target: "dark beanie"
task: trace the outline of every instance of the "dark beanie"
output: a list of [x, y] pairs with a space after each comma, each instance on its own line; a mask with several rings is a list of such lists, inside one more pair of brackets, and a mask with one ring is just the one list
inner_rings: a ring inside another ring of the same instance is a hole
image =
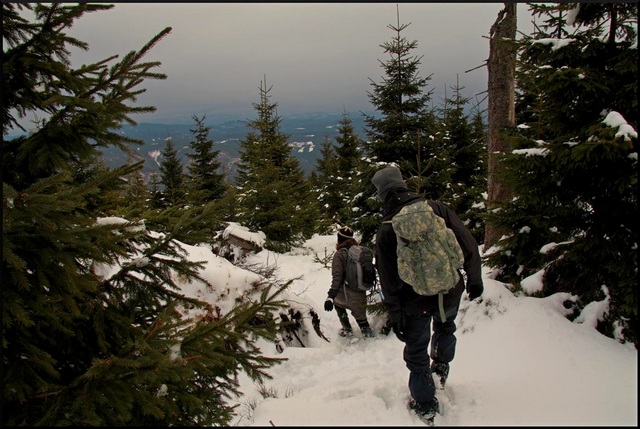
[[407, 189], [407, 186], [404, 181], [400, 171], [397, 167], [389, 166], [376, 172], [371, 180], [378, 192], [379, 199], [384, 202], [389, 190], [396, 188], [402, 188]]
[[346, 227], [344, 227], [339, 230], [338, 231], [337, 235], [338, 243], [341, 243], [348, 239], [353, 238], [353, 232], [350, 228]]

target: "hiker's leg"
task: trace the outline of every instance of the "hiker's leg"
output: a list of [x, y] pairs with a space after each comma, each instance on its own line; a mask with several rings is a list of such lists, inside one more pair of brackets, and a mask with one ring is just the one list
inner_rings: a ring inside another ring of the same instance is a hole
[[342, 326], [342, 333], [343, 333], [347, 334], [352, 332], [352, 328], [350, 323], [348, 314], [346, 309], [340, 306], [336, 305], [334, 307], [339, 319]]
[[432, 400], [435, 394], [435, 386], [431, 374], [430, 361], [428, 353], [428, 349], [430, 338], [430, 330], [431, 316], [425, 314], [421, 315], [406, 315], [405, 320], [405, 332], [406, 340], [403, 355], [406, 365], [410, 372], [408, 384], [411, 396], [417, 403], [425, 403]]
[[434, 316], [433, 327], [433, 332], [431, 344], [431, 355], [432, 360], [431, 367], [432, 372], [436, 377], [439, 383], [438, 388], [444, 389], [447, 381], [450, 370], [450, 362], [454, 359], [457, 340], [455, 334], [456, 329], [455, 320], [458, 311], [459, 301], [445, 309], [445, 322], [442, 322], [438, 316]]
[[357, 320], [358, 325], [364, 337], [374, 337], [374, 334], [367, 320], [366, 319], [364, 320]]
[[345, 297], [346, 305], [343, 306], [350, 310], [352, 315], [355, 320], [366, 320], [366, 292], [345, 287]]
[[366, 308], [366, 293], [363, 291], [351, 291], [350, 297], [350, 301], [351, 307], [350, 306], [351, 313], [361, 330], [364, 336], [368, 337], [373, 336], [370, 326], [367, 319]]
[[454, 359], [457, 340], [455, 334], [456, 328], [455, 321], [458, 311], [460, 302], [458, 301], [448, 307], [445, 307], [445, 322], [441, 322], [439, 315], [433, 316], [433, 334], [431, 340], [431, 348], [430, 357], [436, 362], [449, 364]]
[[349, 289], [348, 291], [349, 309], [351, 313], [358, 325], [364, 337], [372, 337], [373, 333], [368, 322], [366, 312], [366, 292], [362, 291], [357, 291]]

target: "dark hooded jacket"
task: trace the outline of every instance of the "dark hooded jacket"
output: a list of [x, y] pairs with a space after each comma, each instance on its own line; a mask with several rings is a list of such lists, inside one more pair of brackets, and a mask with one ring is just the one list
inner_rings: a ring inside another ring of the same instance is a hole
[[[401, 280], [398, 273], [397, 256], [397, 238], [390, 223], [382, 223], [377, 232], [376, 239], [376, 263], [385, 304], [390, 313], [404, 310], [407, 314], [420, 314], [426, 311], [435, 312], [438, 308], [438, 296], [425, 296], [417, 294], [410, 285]], [[443, 218], [448, 228], [452, 229], [463, 252], [464, 258], [464, 269], [467, 275], [467, 291], [475, 287], [482, 287], [481, 268], [481, 260], [477, 242], [471, 233], [453, 210], [443, 203], [437, 201], [427, 200], [435, 214]], [[383, 207], [383, 222], [389, 220], [405, 206], [420, 201], [423, 197], [402, 187], [392, 189], [387, 193]], [[454, 288], [444, 295], [444, 308], [448, 307], [459, 302], [466, 285], [462, 277]]]

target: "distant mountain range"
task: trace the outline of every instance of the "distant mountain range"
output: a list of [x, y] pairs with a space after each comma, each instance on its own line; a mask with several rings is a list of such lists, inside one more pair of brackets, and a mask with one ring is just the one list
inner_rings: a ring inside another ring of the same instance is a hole
[[[344, 116], [340, 113], [306, 113], [293, 116], [282, 116], [280, 131], [289, 136], [288, 141], [294, 156], [298, 159], [305, 174], [309, 175], [316, 165], [317, 159], [321, 156], [320, 151], [323, 140], [327, 137], [334, 143], [338, 132], [339, 122]], [[145, 145], [133, 147], [134, 151], [145, 161], [143, 172], [147, 180], [152, 172], [159, 172], [160, 153], [164, 150], [166, 138], [171, 137], [180, 159], [186, 167], [186, 155], [191, 152], [190, 143], [194, 138], [190, 130], [195, 128], [195, 122], [187, 124], [140, 123], [134, 126], [125, 125], [119, 131], [125, 136], [143, 141]], [[205, 119], [205, 125], [211, 128], [209, 136], [214, 143], [214, 149], [219, 150], [219, 159], [229, 178], [235, 177], [239, 156], [240, 141], [244, 139], [250, 130], [245, 121], [235, 120], [211, 125]], [[127, 163], [127, 155], [119, 149], [111, 147], [103, 150], [106, 166], [115, 167]], [[349, 114], [355, 132], [362, 139], [366, 139], [364, 118], [361, 112]], [[373, 116], [374, 112], [365, 112]]]

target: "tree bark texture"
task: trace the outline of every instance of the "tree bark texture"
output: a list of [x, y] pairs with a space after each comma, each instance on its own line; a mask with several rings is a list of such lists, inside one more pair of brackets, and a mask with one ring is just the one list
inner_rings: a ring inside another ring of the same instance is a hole
[[[514, 45], [517, 25], [516, 14], [516, 3], [505, 3], [505, 7], [500, 11], [497, 18], [490, 31], [490, 45], [489, 58], [487, 62], [488, 78], [488, 210], [493, 210], [495, 202], [506, 201], [512, 197], [509, 189], [495, 176], [500, 167], [496, 154], [511, 150], [504, 144], [501, 132], [504, 127], [515, 125], [515, 77], [516, 49]], [[497, 228], [488, 221], [485, 227], [484, 250], [488, 249], [499, 240], [501, 233]]]

